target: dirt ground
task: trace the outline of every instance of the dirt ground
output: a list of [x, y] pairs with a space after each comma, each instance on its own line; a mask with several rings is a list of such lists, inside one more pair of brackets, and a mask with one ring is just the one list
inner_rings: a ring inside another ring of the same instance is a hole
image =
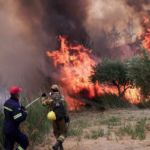
[[[65, 150], [150, 150], [150, 110], [127, 109], [122, 109], [124, 110], [107, 110], [103, 112], [98, 111], [94, 110], [87, 111], [83, 111], [76, 113], [71, 112], [70, 115], [71, 119], [71, 123], [76, 121], [77, 120], [88, 120], [88, 124], [89, 123], [95, 122], [97, 118], [101, 115], [103, 117], [108, 117], [115, 116], [121, 118], [121, 121], [126, 121], [128, 120], [131, 124], [135, 124], [136, 123], [138, 119], [146, 117], [147, 118], [146, 125], [147, 126], [146, 133], [146, 138], [143, 140], [139, 140], [139, 138], [133, 139], [128, 135], [124, 135], [121, 139], [112, 132], [111, 133], [108, 140], [107, 136], [100, 137], [96, 139], [90, 139], [84, 138], [83, 134], [80, 138], [80, 139], [76, 136], [69, 136], [65, 141], [63, 145]], [[52, 150], [51, 146], [55, 143], [55, 139], [53, 134], [52, 130], [45, 138], [44, 142], [40, 145], [36, 145], [33, 150]], [[89, 127], [83, 128], [86, 133], [88, 130], [95, 129], [99, 128], [104, 129], [106, 135], [107, 128], [108, 125], [103, 124], [99, 125], [96, 124]], [[71, 124], [70, 127], [71, 129]]]

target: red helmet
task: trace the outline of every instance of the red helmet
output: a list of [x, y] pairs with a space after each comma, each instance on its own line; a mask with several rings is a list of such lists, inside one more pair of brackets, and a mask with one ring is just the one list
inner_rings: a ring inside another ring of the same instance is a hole
[[22, 92], [22, 88], [19, 88], [15, 86], [10, 89], [10, 94], [16, 94], [20, 92], [21, 90]]

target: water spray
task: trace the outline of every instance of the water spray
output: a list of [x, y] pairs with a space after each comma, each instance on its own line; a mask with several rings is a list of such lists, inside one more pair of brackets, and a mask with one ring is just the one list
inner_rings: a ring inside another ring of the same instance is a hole
[[33, 104], [34, 103], [42, 97], [40, 97], [36, 99], [27, 105], [25, 108], [27, 108]]

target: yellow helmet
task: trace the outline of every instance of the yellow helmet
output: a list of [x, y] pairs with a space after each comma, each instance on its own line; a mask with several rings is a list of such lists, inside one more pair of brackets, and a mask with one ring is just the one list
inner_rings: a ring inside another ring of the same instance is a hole
[[58, 85], [52, 85], [51, 88], [53, 90], [58, 90]]
[[48, 119], [51, 120], [56, 120], [56, 116], [54, 112], [52, 111], [50, 111], [47, 116]]

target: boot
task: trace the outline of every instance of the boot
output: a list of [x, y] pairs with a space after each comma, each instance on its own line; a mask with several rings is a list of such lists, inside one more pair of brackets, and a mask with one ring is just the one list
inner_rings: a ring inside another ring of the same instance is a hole
[[60, 149], [60, 150], [64, 150], [62, 143], [61, 142]]
[[57, 143], [56, 143], [52, 146], [53, 150], [58, 150], [58, 147], [62, 146], [62, 142], [58, 140]]

